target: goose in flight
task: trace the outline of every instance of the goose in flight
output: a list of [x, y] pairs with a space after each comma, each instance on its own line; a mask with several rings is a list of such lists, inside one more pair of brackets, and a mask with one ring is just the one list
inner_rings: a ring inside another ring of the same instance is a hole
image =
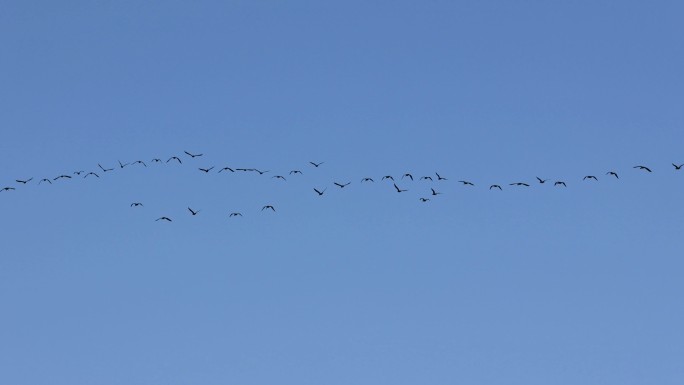
[[164, 216], [162, 217], [161, 217], [157, 219], [156, 220], [156, 221], [163, 220], [170, 222], [171, 222], [173, 221], [169, 218], [165, 216]]
[[607, 175], [611, 175], [615, 177], [617, 179], [619, 179], [619, 177], [617, 173], [613, 171], [610, 171], [605, 174]]
[[373, 182], [375, 181], [371, 178], [367, 177], [365, 178], [364, 178], [360, 181], [363, 182]]
[[428, 198], [421, 197], [421, 198], [418, 199], [422, 202], [426, 202], [431, 200]]
[[102, 169], [103, 172], [106, 172], [114, 170], [113, 168], [105, 168], [98, 163], [99, 168]]
[[633, 168], [647, 171], [648, 172], [652, 172], [650, 168], [640, 165], [636, 165], [638, 166], [634, 166]]
[[286, 181], [286, 178], [284, 176], [278, 175], [274, 175], [276, 176], [272, 176], [272, 178], [281, 179], [285, 181]]
[[12, 191], [16, 189], [12, 187], [4, 187], [4, 188], [0, 190], [1, 191]]
[[535, 178], [540, 182], [538, 183], [543, 184], [547, 181], [548, 181], [548, 179], [544, 179], [537, 177]]
[[598, 181], [597, 177], [592, 175], [588, 175], [584, 177], [583, 180], [589, 179], [593, 179], [597, 181]]
[[563, 185], [561, 186], [567, 187], [566, 183], [562, 181], [556, 181], [554, 184], [554, 186]]
[[144, 207], [144, 205], [142, 203], [138, 202], [134, 202], [132, 203], [131, 203], [130, 207]]
[[393, 184], [398, 193], [405, 192], [409, 190], [404, 189], [400, 189], [396, 184], [395, 182], [394, 184]]
[[248, 171], [252, 171], [255, 169], [239, 168], [234, 169], [237, 171], [244, 171], [244, 172]]
[[72, 174], [74, 174], [78, 176], [79, 176], [83, 173], [86, 172], [82, 170], [80, 171], [76, 171]]
[[61, 179], [65, 178], [69, 179], [73, 178], [71, 176], [62, 174], [62, 175], [59, 176], [53, 179], [55, 181], [59, 179]]
[[266, 205], [262, 207], [262, 211], [266, 209], [270, 209], [275, 212], [276, 211], [274, 207], [271, 205]]
[[228, 167], [224, 167], [218, 171], [219, 173], [223, 171], [227, 170], [231, 172], [235, 172], [232, 168]]
[[186, 151], [183, 152], [188, 155], [192, 158], [199, 157], [203, 155], [204, 154], [191, 154], [190, 152]]
[[174, 160], [178, 161], [179, 164], [183, 164], [182, 163], [181, 159], [176, 156], [173, 156], [167, 160], [166, 163], [168, 163], [172, 160]]
[[26, 180], [21, 180], [17, 179], [16, 182], [24, 184], [26, 184], [34, 179], [33, 178], [32, 176], [31, 178], [30, 178]]
[[317, 190], [319, 189], [313, 188], [314, 191], [320, 196], [322, 196], [326, 190], [328, 188], [325, 188], [321, 191]]
[[463, 185], [465, 186], [466, 185], [474, 186], [474, 184], [468, 181], [461, 180], [457, 182], [464, 184]]
[[401, 179], [403, 179], [405, 177], [409, 177], [412, 181], [414, 180], [413, 176], [409, 173], [407, 173], [403, 175]]
[[51, 184], [53, 183], [49, 180], [51, 179], [45, 178], [44, 178], [40, 180], [38, 184], [39, 184], [45, 181], [46, 182], [50, 183]]
[[118, 159], [118, 163], [121, 169], [122, 169], [126, 166], [130, 164], [129, 163], [121, 164], [123, 163], [119, 160]]
[[352, 182], [348, 182], [344, 184], [339, 183], [335, 182], [334, 183], [335, 185], [341, 188], [343, 188], [350, 184]]
[[212, 167], [208, 168], [198, 168], [198, 170], [203, 171], [201, 172], [207, 173], [211, 171], [214, 167], [213, 165]]
[[440, 180], [447, 180], [447, 178], [442, 177], [437, 173], [435, 173], [438, 178], [438, 182]]
[[676, 170], [680, 170], [683, 166], [684, 168], [684, 163], [679, 165], [678, 165], [674, 163], [672, 163], [672, 164], [675, 169]]
[[141, 164], [145, 167], [147, 167], [146, 163], [141, 160], [138, 160], [132, 163], [133, 165], [136, 164]]
[[263, 171], [261, 171], [257, 169], [251, 169], [251, 171], [255, 171], [259, 173], [260, 175], [264, 175], [262, 174], [269, 172], [269, 170]]
[[434, 196], [443, 194], [440, 192], [435, 191], [435, 189], [433, 188], [431, 188], [432, 194]]
[[424, 176], [419, 179], [420, 180], [428, 180], [433, 181], [433, 178], [430, 176]]
[[195, 211], [193, 210], [189, 207], [188, 208], [188, 209], [190, 212], [192, 216], [198, 215], [197, 214], [201, 211], [199, 210]]
[[155, 158], [151, 160], [151, 162], [156, 163], [161, 163], [162, 161], [162, 160], [158, 158]]
[[383, 176], [381, 180], [389, 179], [393, 181], [394, 181], [393, 177], [389, 175], [385, 175], [387, 176]]
[[317, 168], [324, 163], [326, 162], [322, 162], [318, 163], [312, 162], [310, 161], [309, 163]]
[[242, 213], [238, 212], [233, 212], [231, 213], [230, 213], [229, 217], [233, 217], [238, 216], [242, 217], [243, 216]]
[[86, 178], [88, 177], [86, 176], [93, 175], [98, 178], [99, 178], [99, 175], [94, 172], [90, 172], [88, 173], [83, 177]]
[[522, 186], [529, 187], [529, 184], [521, 182], [514, 182], [516, 183], [511, 183], [508, 185], [517, 186]]
[[489, 188], [490, 190], [494, 188], [497, 188], [502, 191], [502, 189], [500, 185], [494, 184], [495, 185], [491, 185]]
[[289, 175], [296, 174], [304, 174], [299, 170], [291, 170], [289, 173]]

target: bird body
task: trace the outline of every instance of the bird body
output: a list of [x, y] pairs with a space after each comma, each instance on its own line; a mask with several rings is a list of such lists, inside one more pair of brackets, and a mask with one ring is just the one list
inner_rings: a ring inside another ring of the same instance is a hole
[[442, 194], [441, 192], [434, 191], [436, 190], [433, 188], [431, 188], [432, 194], [434, 196]]
[[592, 175], [588, 175], [584, 177], [583, 180], [589, 179], [593, 179], [597, 181], [598, 181], [597, 177]]
[[393, 184], [398, 193], [405, 192], [409, 190], [404, 189], [400, 189], [396, 184], [395, 182], [394, 184]]
[[610, 171], [605, 174], [607, 175], [611, 175], [615, 177], [617, 179], [619, 179], [619, 177], [617, 173], [613, 171]]
[[191, 154], [190, 152], [186, 151], [183, 152], [188, 155], [192, 158], [199, 157], [203, 155], [204, 154]]
[[314, 163], [316, 162], [308, 162], [312, 165], [317, 168], [324, 163], [326, 162]]
[[322, 196], [326, 190], [328, 188], [326, 188], [321, 191], [317, 190], [319, 189], [313, 188], [314, 191], [320, 196]]
[[286, 181], [286, 178], [284, 176], [278, 175], [276, 175], [271, 178], [281, 179], [285, 181]]
[[262, 211], [266, 209], [270, 209], [275, 212], [276, 211], [274, 207], [271, 205], [266, 205], [262, 207]]
[[201, 211], [199, 210], [195, 211], [189, 207], [188, 208], [188, 209], [190, 212], [192, 216], [198, 215], [197, 214]]
[[214, 167], [213, 165], [212, 167], [208, 168], [198, 168], [198, 170], [203, 171], [201, 172], [207, 173], [211, 171]]
[[562, 181], [556, 181], [554, 184], [554, 186], [563, 185], [561, 186], [567, 187], [566, 183]]
[[447, 178], [442, 177], [437, 173], [435, 173], [438, 178], [438, 182], [440, 180], [447, 180]]
[[511, 183], [508, 185], [518, 186], [522, 186], [529, 187], [529, 184], [521, 182], [514, 182], [516, 183]]
[[671, 164], [674, 166], [675, 170], [680, 170], [683, 166], [684, 168], [684, 163], [679, 165], [678, 165], [674, 163]]
[[161, 217], [157, 219], [156, 220], [156, 221], [163, 220], [170, 222], [171, 222], [173, 221], [169, 218], [165, 216], [164, 216], [162, 217]]
[[543, 184], [549, 179], [544, 179], [537, 177], [535, 178], [540, 182], [538, 183]]
[[86, 178], [88, 177], [86, 176], [93, 175], [98, 178], [99, 178], [99, 175], [94, 172], [90, 172], [83, 177]]
[[343, 184], [335, 182], [334, 183], [335, 185], [341, 188], [343, 188], [350, 184], [352, 182], [350, 182]]
[[502, 191], [502, 189], [500, 185], [494, 184], [495, 185], [491, 185], [489, 188], [490, 190], [494, 188], [497, 188]]
[[182, 163], [181, 159], [175, 156], [173, 156], [167, 160], [166, 163], [168, 163], [172, 160], [174, 160], [178, 161], [179, 164], [183, 164]]
[[647, 167], [640, 165], [636, 165], [638, 166], [634, 166], [633, 168], [647, 171], [648, 172], [652, 172], [652, 170]]
[[219, 173], [225, 170], [227, 170], [231, 172], [235, 172], [232, 168], [228, 167], [223, 167], [222, 169], [218, 171]]
[[421, 198], [418, 199], [422, 202], [426, 202], [431, 200], [428, 198], [421, 197]]
[[12, 191], [16, 189], [12, 187], [4, 187], [4, 188], [0, 190], [1, 191]]
[[230, 213], [229, 217], [242, 216], [244, 216], [239, 212], [234, 212]]
[[360, 181], [363, 182], [373, 182], [375, 181], [371, 178], [367, 177], [365, 178], [364, 178]]
[[130, 207], [136, 207], [141, 206], [139, 207], [144, 207], [142, 203], [138, 202], [134, 202], [132, 203], [131, 203]]
[[31, 178], [30, 178], [26, 180], [21, 180], [17, 179], [16, 182], [24, 184], [26, 184], [34, 179], [33, 178], [32, 176]]
[[466, 185], [474, 186], [474, 184], [468, 181], [461, 180], [457, 182], [464, 184], [463, 185], [465, 186]]
[[412, 175], [409, 173], [407, 173], [403, 175], [402, 178], [403, 179], [405, 177], [409, 177], [412, 181], [414, 180]]

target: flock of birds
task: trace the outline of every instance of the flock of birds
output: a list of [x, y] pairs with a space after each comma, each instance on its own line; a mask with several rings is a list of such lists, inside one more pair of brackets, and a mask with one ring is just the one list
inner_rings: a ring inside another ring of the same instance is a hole
[[[115, 170], [115, 168], [108, 168], [98, 163], [99, 171], [87, 171], [81, 170], [73, 172], [71, 175], [63, 174], [53, 178], [43, 178], [37, 181], [38, 186], [42, 183], [51, 184], [61, 179], [71, 179], [79, 176], [85, 179], [89, 177], [98, 178], [102, 175]], [[253, 172], [263, 176], [271, 170], [261, 170], [254, 168], [234, 168], [226, 166], [219, 169], [216, 173], [229, 172]], [[165, 161], [159, 158], [152, 159], [149, 163], [173, 163], [184, 164], [179, 156], [172, 156]], [[383, 175], [380, 181], [391, 181], [396, 192], [402, 193], [410, 190], [400, 188], [392, 175]], [[435, 171], [434, 177], [426, 174], [418, 179], [432, 182], [449, 180]], [[147, 168], [147, 163], [141, 160], [137, 160], [129, 163], [117, 162], [120, 169], [130, 166], [139, 165]], [[429, 202], [431, 198], [443, 194], [431, 187], [429, 197], [420, 197], [419, 201], [424, 203]], [[652, 169], [641, 164], [632, 167], [643, 172], [651, 173]], [[32, 182], [34, 177], [23, 179], [16, 179], [15, 182], [21, 185], [26, 185]], [[521, 187], [530, 187], [529, 183], [519, 181], [507, 184], [510, 186]], [[323, 189], [314, 187], [312, 191], [319, 196], [323, 196], [327, 190], [327, 186]], [[215, 170], [215, 165], [210, 167], [199, 167], [198, 172], [209, 173]], [[205, 154], [183, 151], [191, 159], [201, 157]], [[582, 178], [583, 181], [598, 181], [598, 177], [594, 175], [587, 175]], [[553, 185], [559, 187], [567, 187], [567, 183], [562, 180], [554, 180]], [[414, 176], [410, 173], [404, 173], [399, 180], [414, 180]], [[345, 183], [333, 182], [334, 186], [343, 189], [351, 184], [351, 181]], [[261, 211], [277, 211], [272, 204], [262, 206]], [[618, 173], [614, 171], [609, 171], [604, 174], [612, 178], [619, 179]], [[370, 177], [363, 177], [359, 183], [375, 183], [374, 179]], [[457, 180], [464, 186], [476, 186], [473, 182], [465, 180]], [[311, 167], [319, 168], [326, 162], [308, 162]], [[272, 179], [287, 181], [286, 175], [272, 175]], [[502, 186], [498, 184], [489, 185], [489, 190], [503, 190]], [[130, 208], [144, 207], [143, 202], [131, 202]], [[173, 222], [171, 218], [167, 216], [160, 216], [156, 221]], [[194, 216], [198, 215], [200, 211], [188, 207], [189, 215]], [[675, 171], [679, 171], [684, 167], [684, 163], [680, 164], [672, 163]], [[536, 183], [544, 184], [551, 181], [536, 176]], [[232, 218], [244, 216], [241, 212], [231, 212], [228, 216]], [[289, 171], [288, 176], [292, 175], [303, 174], [301, 170], [295, 169]], [[0, 192], [16, 191], [16, 187], [6, 186]]]

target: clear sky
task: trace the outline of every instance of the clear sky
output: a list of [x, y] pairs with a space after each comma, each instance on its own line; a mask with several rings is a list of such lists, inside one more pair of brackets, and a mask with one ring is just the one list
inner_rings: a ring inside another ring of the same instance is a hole
[[[676, 172], [671, 163], [684, 163], [684, 5], [678, 1], [279, 1], [2, 1], [0, 10], [0, 186], [17, 188], [0, 192], [0, 384], [28, 385], [271, 384], [680, 384], [684, 375], [684, 205], [684, 169]], [[99, 172], [100, 178], [82, 177], [37, 183], [79, 170]], [[263, 176], [253, 172], [216, 172], [223, 167], [269, 169]], [[447, 181], [418, 181], [438, 171]], [[383, 175], [392, 175], [404, 192], [399, 194]], [[120, 169], [117, 162], [146, 161]], [[632, 168], [640, 163], [653, 169], [652, 173]], [[164, 163], [177, 154], [184, 164]], [[599, 181], [582, 181], [584, 175], [596, 175]], [[529, 188], [508, 185], [518, 181], [531, 184]], [[103, 174], [97, 163], [115, 169]], [[196, 168], [216, 166], [207, 175]], [[26, 186], [14, 180], [34, 177]], [[409, 171], [417, 180], [399, 179]], [[192, 160], [184, 152], [204, 153]], [[320, 198], [312, 188], [328, 189]], [[277, 212], [260, 211], [270, 203]], [[340, 190], [333, 182], [352, 183]], [[316, 169], [308, 161], [326, 162]], [[174, 222], [154, 221], [164, 215]], [[620, 180], [605, 174], [614, 169]], [[504, 191], [487, 189], [499, 183]], [[539, 185], [536, 176], [551, 180]], [[551, 185], [565, 180], [567, 188]]]

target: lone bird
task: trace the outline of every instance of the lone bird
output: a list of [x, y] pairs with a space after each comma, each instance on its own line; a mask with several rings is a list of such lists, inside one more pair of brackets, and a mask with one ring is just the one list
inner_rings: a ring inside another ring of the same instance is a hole
[[345, 183], [347, 184], [343, 184], [335, 182], [334, 183], [335, 185], [341, 188], [343, 188], [350, 184], [352, 182]]
[[395, 182], [394, 184], [393, 184], [398, 193], [405, 192], [409, 190], [404, 189], [400, 189], [396, 184]]
[[522, 186], [529, 187], [529, 184], [521, 182], [514, 182], [516, 183], [511, 183], [508, 185], [518, 186]]
[[241, 216], [241, 217], [243, 216], [242, 213], [238, 212], [234, 212], [230, 213], [229, 217]]
[[281, 179], [285, 181], [286, 181], [286, 178], [284, 176], [278, 175], [276, 175], [271, 178]]
[[86, 176], [93, 175], [98, 178], [99, 178], [99, 175], [94, 172], [90, 172], [88, 173], [83, 177], [86, 178], [88, 177]]
[[191, 154], [190, 152], [186, 151], [183, 152], [188, 155], [192, 158], [199, 157], [203, 155], [204, 154]]
[[474, 184], [468, 181], [461, 180], [457, 182], [464, 184], [463, 185], [465, 186], [466, 185], [474, 186]]
[[435, 191], [435, 189], [433, 188], [431, 188], [432, 194], [434, 196], [443, 194], [440, 192]]
[[611, 175], [615, 177], [617, 179], [619, 179], [619, 177], [617, 173], [613, 171], [610, 171], [605, 174], [607, 175]]
[[183, 164], [182, 163], [181, 159], [176, 156], [173, 156], [167, 160], [166, 163], [168, 163], [172, 160], [174, 160], [178, 161], [179, 164]]
[[588, 175], [584, 177], [583, 180], [589, 179], [593, 179], [597, 181], [598, 181], [597, 177], [592, 175]]
[[634, 166], [633, 168], [647, 171], [648, 172], [652, 172], [650, 168], [640, 165], [636, 165], [638, 166]]
[[490, 190], [494, 188], [497, 188], [502, 191], [502, 189], [500, 185], [494, 184], [495, 185], [491, 185], [489, 188]]
[[438, 182], [440, 180], [447, 180], [447, 178], [442, 177], [437, 173], [435, 173], [438, 178]]
[[21, 180], [17, 179], [16, 182], [24, 184], [26, 184], [34, 179], [33, 178], [32, 176], [31, 178], [30, 178], [26, 180]]
[[430, 176], [424, 176], [419, 179], [420, 180], [428, 180], [433, 181], [433, 178]]
[[543, 184], [549, 179], [544, 179], [537, 177], [535, 178], [540, 182], [538, 183]]
[[101, 167], [99, 168], [103, 170], [103, 172], [106, 172], [114, 170], [113, 168], [105, 168], [98, 163], [98, 166]]
[[11, 191], [16, 189], [12, 187], [4, 187], [4, 188], [0, 190], [1, 191]]
[[135, 202], [131, 203], [130, 207], [144, 207], [142, 203], [138, 202]]
[[322, 196], [326, 190], [328, 188], [326, 188], [321, 191], [317, 190], [319, 189], [313, 188], [314, 191], [320, 196]]
[[402, 178], [403, 179], [405, 177], [409, 177], [412, 181], [414, 180], [413, 176], [409, 173], [407, 173], [403, 175]]
[[188, 208], [188, 209], [190, 212], [192, 216], [198, 215], [197, 214], [201, 211], [199, 210], [195, 211], [193, 210], [189, 207]]
[[266, 209], [270, 209], [275, 212], [276, 211], [274, 207], [271, 205], [266, 205], [262, 207], [262, 211]]
[[684, 168], [684, 163], [679, 165], [678, 165], [674, 163], [671, 164], [674, 166], [675, 170], [680, 170], [683, 166]]
[[556, 181], [554, 184], [554, 186], [563, 185], [561, 186], [567, 187], [566, 183], [562, 181]]
[[363, 182], [373, 182], [375, 181], [371, 178], [367, 177], [365, 178], [364, 178], [360, 181]]
[[213, 166], [209, 168], [199, 168], [197, 169], [203, 172], [208, 173], [210, 171], [215, 167]]
[[223, 171], [227, 170], [231, 172], [235, 172], [232, 168], [228, 167], [224, 167], [218, 171], [219, 173]]
[[170, 222], [171, 222], [173, 221], [169, 218], [165, 216], [164, 216], [162, 217], [161, 217], [157, 219], [156, 220], [156, 221], [163, 220]]
[[431, 200], [428, 198], [421, 197], [421, 198], [418, 199], [422, 202], [426, 202]]
[[324, 163], [326, 162], [314, 163], [316, 162], [309, 162], [309, 163], [317, 168]]

